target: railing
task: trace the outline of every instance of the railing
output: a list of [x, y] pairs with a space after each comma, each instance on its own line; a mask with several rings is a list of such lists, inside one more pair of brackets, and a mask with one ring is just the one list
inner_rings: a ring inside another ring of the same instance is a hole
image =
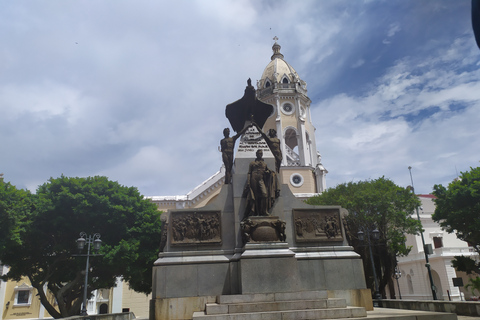
[[268, 87], [263, 89], [259, 89], [257, 92], [258, 96], [261, 98], [272, 94], [273, 92], [273, 86]]
[[260, 89], [257, 90], [257, 94], [259, 98], [262, 98], [269, 95], [273, 94], [273, 90], [276, 89], [295, 89], [300, 92], [302, 93], [306, 93], [306, 89], [305, 91], [299, 84], [298, 86], [294, 83], [275, 83], [270, 86], [266, 88]]
[[285, 145], [285, 149], [287, 157], [287, 162], [288, 166], [300, 166], [300, 159], [299, 155], [292, 150], [288, 145]]

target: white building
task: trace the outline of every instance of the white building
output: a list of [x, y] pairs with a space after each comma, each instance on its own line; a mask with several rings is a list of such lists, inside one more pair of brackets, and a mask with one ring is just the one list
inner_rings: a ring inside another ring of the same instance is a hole
[[[462, 277], [465, 286], [468, 282], [468, 277], [465, 273], [456, 271], [451, 265], [451, 261], [454, 257], [461, 255], [478, 257], [471, 246], [470, 248], [467, 243], [457, 238], [455, 234], [450, 234], [442, 230], [439, 224], [432, 220], [432, 215], [435, 209], [435, 205], [433, 201], [435, 197], [430, 194], [425, 195], [417, 195], [421, 201], [422, 204], [419, 210], [420, 219], [424, 230], [425, 245], [431, 245], [433, 249], [433, 254], [429, 255], [429, 262], [431, 266], [432, 274], [438, 300], [449, 300], [449, 294], [452, 301], [460, 301], [461, 299], [470, 298], [471, 293], [464, 288], [455, 287], [451, 278]], [[398, 264], [401, 272], [401, 276], [398, 280], [402, 299], [415, 300], [432, 300], [432, 294], [426, 263], [423, 245], [420, 235], [407, 235], [406, 246], [412, 246], [412, 250], [408, 256], [398, 258]], [[394, 285], [397, 298], [399, 297], [397, 284], [395, 280]], [[462, 291], [462, 297], [459, 295]]]

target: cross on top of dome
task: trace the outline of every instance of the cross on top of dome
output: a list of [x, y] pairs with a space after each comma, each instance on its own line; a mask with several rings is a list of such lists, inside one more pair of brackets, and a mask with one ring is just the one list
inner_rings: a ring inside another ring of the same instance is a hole
[[273, 39], [275, 42], [272, 48], [274, 54], [271, 56], [271, 60], [273, 60], [277, 58], [283, 59], [284, 58], [283, 54], [280, 53], [281, 46], [277, 43], [278, 38], [276, 35]]

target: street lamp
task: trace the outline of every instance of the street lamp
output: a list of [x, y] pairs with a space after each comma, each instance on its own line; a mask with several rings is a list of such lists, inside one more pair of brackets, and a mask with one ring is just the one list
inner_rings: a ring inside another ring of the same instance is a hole
[[[374, 279], [375, 288], [374, 297], [376, 299], [380, 299], [382, 298], [379, 291], [379, 287], [377, 278], [376, 271], [371, 245], [371, 238], [375, 241], [379, 240], [380, 234], [379, 230], [376, 227], [375, 229], [371, 231], [367, 228], [365, 228], [367, 241], [372, 267]], [[357, 234], [359, 241], [363, 242], [365, 237], [364, 232], [360, 230]]]
[[399, 278], [403, 275], [402, 274], [398, 266], [398, 264], [395, 268], [394, 275], [393, 274], [394, 279], [396, 279], [399, 295], [399, 298], [402, 299], [401, 293], [400, 291], [399, 280], [398, 282]]
[[80, 254], [75, 256], [87, 256], [86, 262], [85, 275], [84, 287], [83, 302], [83, 306], [81, 312], [81, 316], [87, 316], [87, 311], [86, 307], [87, 305], [87, 292], [88, 280], [89, 264], [89, 260], [90, 256], [97, 256], [97, 254], [90, 254], [90, 248], [93, 243], [93, 248], [96, 252], [100, 249], [102, 241], [100, 239], [100, 234], [96, 233], [92, 235], [88, 235], [84, 232], [80, 232], [80, 238], [76, 239], [77, 246], [80, 251], [84, 249], [86, 243], [87, 245], [87, 254]]
[[[431, 270], [431, 264], [430, 266], [428, 255], [424, 238], [423, 232], [424, 231], [420, 232], [424, 251], [425, 259], [426, 263], [425, 266], [427, 269], [429, 277], [431, 288], [433, 300], [437, 300], [436, 289], [434, 284], [432, 275]], [[408, 168], [410, 174], [411, 182], [411, 189], [414, 196], [416, 196], [415, 193], [414, 188], [413, 179], [411, 171], [412, 167], [410, 165]], [[418, 206], [417, 208], [416, 206], [416, 212], [418, 221], [421, 223]]]

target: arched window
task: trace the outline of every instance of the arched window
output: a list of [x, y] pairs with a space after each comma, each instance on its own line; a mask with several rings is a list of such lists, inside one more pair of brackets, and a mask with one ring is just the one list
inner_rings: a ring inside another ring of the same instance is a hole
[[287, 127], [285, 131], [284, 130], [284, 135], [287, 163], [290, 166], [299, 166], [300, 164], [300, 158], [298, 154], [298, 145], [297, 132], [295, 128], [291, 127]]
[[269, 78], [267, 77], [265, 80], [264, 84], [264, 88], [267, 88], [271, 86], [272, 84]]
[[282, 81], [282, 83], [287, 84], [289, 83], [288, 78], [284, 77]]

